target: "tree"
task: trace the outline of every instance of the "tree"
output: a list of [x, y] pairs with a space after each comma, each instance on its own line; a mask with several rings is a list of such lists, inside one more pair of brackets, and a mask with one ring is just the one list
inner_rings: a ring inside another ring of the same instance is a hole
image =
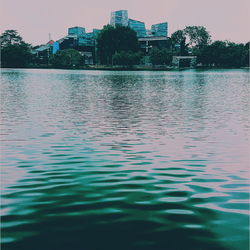
[[25, 67], [31, 62], [32, 56], [29, 46], [28, 47], [25, 43], [20, 45], [16, 44], [10, 45], [2, 49], [1, 56], [2, 66], [5, 67]]
[[180, 44], [182, 40], [186, 39], [185, 38], [185, 35], [183, 30], [178, 30], [171, 35], [171, 39], [173, 44]]
[[77, 50], [73, 49], [67, 49], [63, 50], [59, 50], [50, 61], [50, 62], [54, 67], [61, 68], [71, 68], [78, 67], [84, 64], [83, 57]]
[[120, 52], [116, 52], [113, 57], [113, 64], [116, 65], [125, 65], [130, 66], [139, 64], [142, 57], [142, 53], [140, 52], [133, 52], [129, 51], [129, 52], [122, 51]]
[[217, 66], [224, 67], [222, 66], [231, 67], [237, 67], [248, 66], [249, 64], [249, 44], [238, 44], [226, 41], [216, 41], [209, 45], [208, 45], [204, 47], [199, 51], [198, 58], [198, 62], [200, 62], [204, 65], [207, 66]]
[[194, 47], [196, 47], [196, 45], [199, 49], [209, 44], [211, 40], [211, 37], [209, 33], [204, 26], [188, 26], [184, 29], [184, 33], [186, 37], [189, 41], [189, 46]]
[[32, 58], [31, 50], [31, 46], [23, 41], [22, 37], [18, 34], [16, 30], [7, 30], [0, 35], [1, 43], [1, 58], [2, 66], [5, 67], [25, 67], [31, 62]]
[[178, 30], [172, 34], [171, 38], [173, 50], [175, 51], [175, 54], [183, 56], [188, 55], [188, 45], [186, 43], [186, 39], [185, 34], [183, 30]]
[[110, 25], [105, 25], [99, 34], [97, 38], [97, 53], [99, 57], [101, 64], [112, 64], [113, 59], [113, 55], [122, 51], [130, 51], [134, 52], [138, 51], [139, 48], [138, 41], [136, 34], [136, 32], [130, 28], [129, 27], [119, 26], [114, 27]]
[[20, 44], [24, 43], [22, 38], [18, 33], [16, 30], [7, 30], [5, 31], [4, 31], [0, 37], [1, 41], [1, 48], [3, 48], [10, 45], [16, 44]]
[[153, 48], [150, 53], [150, 60], [153, 65], [170, 65], [172, 61], [172, 52], [166, 49], [161, 49], [161, 50], [157, 48]]
[[247, 42], [244, 47], [245, 51], [244, 60], [244, 65], [248, 67], [249, 67], [249, 63], [250, 57], [249, 53], [250, 51], [249, 52], [250, 48], [250, 42]]
[[193, 53], [196, 54], [199, 49], [201, 49], [206, 46], [211, 42], [211, 37], [209, 33], [204, 26], [187, 26], [186, 28], [182, 30], [178, 30], [172, 34], [171, 38], [173, 47], [176, 52], [176, 54], [181, 55], [181, 56], [188, 55], [188, 48], [192, 49]]

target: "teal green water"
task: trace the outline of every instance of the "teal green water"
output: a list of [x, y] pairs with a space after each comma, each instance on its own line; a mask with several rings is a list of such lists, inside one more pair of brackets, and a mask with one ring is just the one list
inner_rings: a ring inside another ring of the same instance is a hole
[[249, 207], [249, 70], [227, 70], [160, 72], [133, 72], [49, 70], [34, 70], [3, 69], [1, 79], [1, 144], [2, 166], [1, 184], [2, 194], [2, 250], [186, 250], [248, 250]]

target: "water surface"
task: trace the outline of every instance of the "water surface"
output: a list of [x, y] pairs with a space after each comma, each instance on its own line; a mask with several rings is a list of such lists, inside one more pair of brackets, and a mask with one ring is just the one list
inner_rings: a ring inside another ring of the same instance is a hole
[[3, 69], [1, 80], [1, 134], [2, 174], [1, 178], [2, 198], [2, 250], [9, 250], [185, 250], [208, 250], [212, 249], [225, 250], [248, 250], [249, 172], [249, 70], [228, 70], [161, 72], [133, 72], [50, 70], [34, 70]]

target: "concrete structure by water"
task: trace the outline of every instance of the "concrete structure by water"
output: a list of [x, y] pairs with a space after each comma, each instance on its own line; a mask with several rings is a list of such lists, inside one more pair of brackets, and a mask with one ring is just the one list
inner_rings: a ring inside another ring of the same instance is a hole
[[197, 58], [197, 56], [173, 56], [172, 63], [173, 66], [178, 68], [187, 67], [191, 67], [191, 68], [196, 66]]

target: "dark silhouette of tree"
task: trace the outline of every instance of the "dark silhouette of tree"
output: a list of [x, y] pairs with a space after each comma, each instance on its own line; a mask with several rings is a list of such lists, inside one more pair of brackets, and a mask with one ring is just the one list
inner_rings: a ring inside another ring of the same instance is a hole
[[163, 49], [153, 48], [150, 53], [150, 60], [153, 65], [170, 65], [172, 61], [172, 52], [166, 49]]
[[105, 25], [99, 34], [97, 40], [97, 53], [99, 57], [101, 65], [102, 64], [112, 64], [113, 62], [113, 55], [122, 51], [130, 51], [134, 52], [138, 51], [139, 48], [138, 41], [136, 34], [136, 32], [130, 28], [129, 27], [119, 26], [114, 27], [110, 25]]
[[226, 41], [216, 41], [209, 45], [208, 45], [204, 47], [199, 51], [198, 56], [198, 62], [199, 62], [206, 66], [233, 67], [238, 67], [249, 66], [249, 43], [245, 44], [238, 44]]
[[18, 33], [16, 30], [8, 30], [4, 31], [0, 37], [1, 41], [1, 48], [10, 45], [16, 44], [20, 44], [24, 42], [22, 38]]
[[171, 38], [173, 51], [174, 51], [176, 55], [180, 55], [183, 56], [188, 55], [188, 44], [186, 44], [186, 39], [185, 34], [183, 30], [178, 30], [172, 34]]
[[58, 51], [50, 61], [50, 62], [54, 67], [59, 68], [76, 68], [84, 64], [84, 59], [82, 55], [77, 50], [73, 49], [64, 49], [66, 50], [62, 50]]
[[32, 58], [31, 50], [31, 46], [23, 41], [22, 37], [18, 34], [16, 30], [7, 30], [0, 35], [1, 45], [1, 66], [4, 67], [25, 67], [31, 62]]
[[211, 41], [211, 37], [209, 33], [204, 26], [187, 26], [184, 30], [184, 32], [185, 36], [188, 41], [188, 45], [192, 47], [197, 47], [200, 49], [205, 46], [209, 44]]
[[124, 65], [129, 66], [136, 65], [140, 64], [140, 60], [141, 60], [143, 54], [140, 52], [133, 52], [129, 51], [129, 52], [122, 51], [114, 54], [113, 59], [113, 64], [116, 65]]
[[193, 54], [194, 53], [199, 49], [200, 49], [207, 45], [211, 42], [211, 37], [209, 33], [204, 26], [187, 26], [186, 28], [182, 30], [178, 30], [172, 34], [171, 39], [173, 48], [176, 54], [179, 55], [184, 56], [190, 54], [187, 52], [192, 50]]

